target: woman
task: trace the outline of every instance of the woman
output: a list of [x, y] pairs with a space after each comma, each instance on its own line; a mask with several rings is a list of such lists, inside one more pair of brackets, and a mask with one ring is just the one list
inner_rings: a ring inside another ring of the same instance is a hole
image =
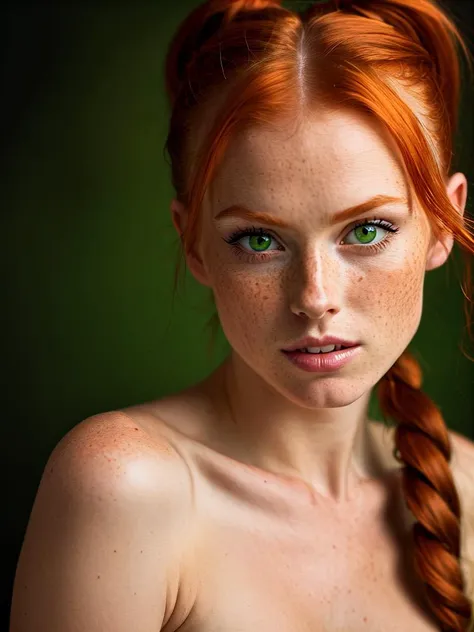
[[[182, 23], [169, 49], [165, 76], [172, 107], [168, 146], [176, 195], [170, 207], [190, 271], [213, 295], [221, 325], [232, 349], [228, 358], [202, 382], [163, 399], [91, 417], [74, 428], [56, 447], [45, 469], [29, 523], [15, 579], [11, 631], [166, 632], [275, 632], [468, 630], [472, 616], [474, 541], [474, 443], [448, 431], [438, 409], [421, 390], [420, 367], [406, 350], [420, 323], [425, 273], [446, 263], [455, 239], [468, 257], [474, 252], [472, 222], [464, 215], [468, 185], [464, 174], [449, 172], [459, 93], [459, 64], [455, 40], [466, 50], [456, 27], [437, 5], [427, 0], [382, 0], [313, 4], [300, 14], [269, 0], [212, 0], [201, 5]], [[367, 418], [370, 394], [376, 384], [382, 413], [396, 423], [390, 430]]]

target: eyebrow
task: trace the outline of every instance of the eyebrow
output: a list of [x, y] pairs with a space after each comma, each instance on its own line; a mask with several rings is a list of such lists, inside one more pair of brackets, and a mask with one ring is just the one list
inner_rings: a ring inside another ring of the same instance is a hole
[[[333, 224], [345, 221], [355, 216], [361, 215], [381, 206], [392, 203], [399, 203], [406, 204], [408, 200], [404, 197], [396, 197], [384, 195], [376, 195], [362, 203], [355, 205], [343, 210], [339, 211], [333, 215], [332, 220]], [[217, 220], [228, 217], [233, 216], [283, 228], [290, 228], [292, 225], [285, 220], [274, 216], [266, 212], [253, 211], [242, 205], [231, 205], [231, 206], [219, 212], [214, 219]]]

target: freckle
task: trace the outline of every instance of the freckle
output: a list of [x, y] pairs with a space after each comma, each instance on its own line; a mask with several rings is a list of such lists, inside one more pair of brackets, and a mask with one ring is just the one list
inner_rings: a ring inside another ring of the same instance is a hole
[[143, 550], [141, 550], [140, 553], [143, 553]]
[[135, 427], [134, 430], [138, 430], [139, 429]]
[[97, 578], [100, 578], [100, 575], [98, 575]]
[[338, 548], [336, 546], [336, 545], [333, 544], [332, 547], [334, 549]]
[[367, 622], [367, 617], [364, 617], [363, 620], [365, 622]]
[[114, 550], [114, 553], [116, 553], [116, 550]]

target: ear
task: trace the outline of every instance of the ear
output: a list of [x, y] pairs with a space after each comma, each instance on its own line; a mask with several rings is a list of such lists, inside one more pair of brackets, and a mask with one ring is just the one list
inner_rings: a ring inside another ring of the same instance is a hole
[[[426, 269], [427, 271], [438, 268], [445, 263], [453, 248], [454, 240], [452, 235], [447, 234], [437, 241], [433, 236], [432, 243], [427, 253]], [[462, 216], [464, 213], [467, 197], [467, 180], [464, 174], [457, 172], [448, 179], [446, 186], [446, 192], [451, 202]]]
[[[203, 261], [197, 247], [197, 248], [193, 245], [192, 251], [185, 254], [186, 264], [189, 269], [196, 280], [203, 285], [209, 287], [210, 283], [208, 279], [208, 275]], [[181, 240], [182, 245], [184, 249], [184, 240], [183, 236], [185, 231], [188, 219], [188, 210], [184, 205], [184, 204], [176, 199], [173, 199], [170, 206], [173, 224]]]

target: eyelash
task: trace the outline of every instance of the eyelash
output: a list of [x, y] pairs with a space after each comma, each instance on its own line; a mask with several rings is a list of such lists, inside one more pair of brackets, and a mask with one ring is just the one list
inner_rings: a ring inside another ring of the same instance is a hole
[[[249, 236], [269, 236], [278, 241], [276, 237], [271, 232], [259, 227], [251, 226], [246, 228], [237, 228], [228, 238], [223, 238], [225, 242], [229, 244], [239, 258], [244, 258], [248, 261], [259, 261], [270, 258], [272, 255], [265, 252], [260, 253], [244, 251], [237, 243], [244, 237]], [[400, 229], [389, 222], [376, 218], [371, 219], [369, 218], [361, 220], [352, 226], [347, 235], [360, 226], [374, 225], [384, 229], [389, 232], [386, 237], [375, 244], [370, 244], [365, 246], [361, 244], [347, 244], [350, 246], [362, 247], [363, 249], [375, 254], [385, 249], [391, 240]]]

